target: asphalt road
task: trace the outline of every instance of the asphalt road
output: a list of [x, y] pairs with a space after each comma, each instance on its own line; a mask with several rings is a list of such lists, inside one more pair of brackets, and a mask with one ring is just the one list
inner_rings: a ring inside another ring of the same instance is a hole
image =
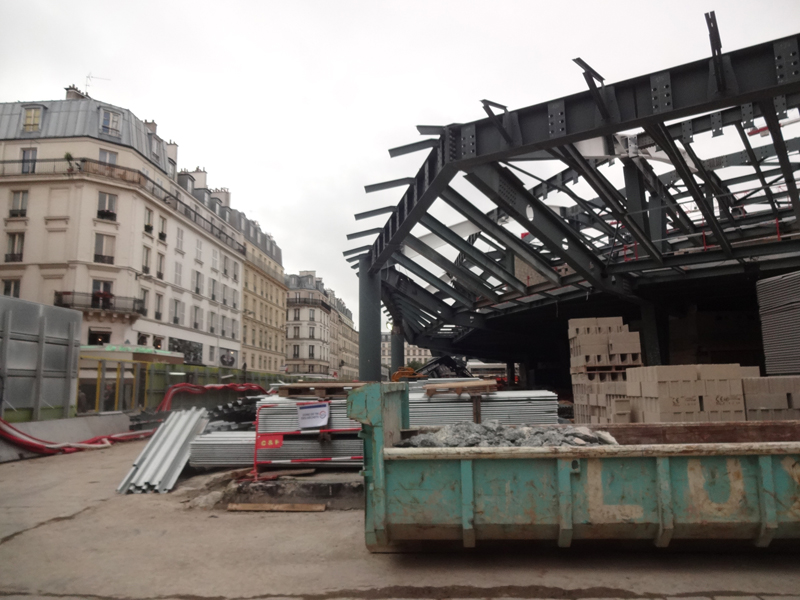
[[648, 599], [674, 597], [800, 600], [800, 554], [757, 552], [659, 552], [654, 549], [626, 551], [603, 548], [561, 551], [552, 547], [530, 550], [506, 547], [431, 554], [370, 555], [363, 543], [363, 511], [346, 511], [300, 514], [231, 513], [188, 508], [188, 499], [204, 481], [187, 480], [172, 494], [118, 496], [114, 491], [145, 442], [134, 442], [102, 450], [0, 465], [0, 598], [52, 598], [221, 600], [288, 597], [308, 600], [416, 598], [601, 598]]

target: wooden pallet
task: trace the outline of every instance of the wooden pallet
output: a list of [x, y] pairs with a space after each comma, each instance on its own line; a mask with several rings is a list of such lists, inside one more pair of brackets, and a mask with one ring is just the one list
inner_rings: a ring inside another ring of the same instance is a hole
[[465, 393], [471, 395], [477, 395], [497, 391], [497, 386], [495, 382], [477, 381], [471, 382], [458, 382], [451, 384], [432, 384], [424, 386], [427, 397], [431, 397], [437, 394], [454, 393], [460, 396]]
[[347, 396], [347, 388], [357, 388], [366, 384], [363, 382], [339, 383], [325, 382], [310, 382], [308, 383], [294, 383], [281, 385], [278, 389], [278, 395], [282, 397], [303, 396], [314, 396], [322, 398], [333, 396]]

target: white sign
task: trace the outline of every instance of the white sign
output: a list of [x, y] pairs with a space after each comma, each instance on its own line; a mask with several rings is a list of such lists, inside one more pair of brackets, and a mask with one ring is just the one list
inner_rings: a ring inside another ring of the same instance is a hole
[[321, 428], [326, 427], [329, 421], [330, 411], [330, 407], [329, 403], [323, 402], [324, 403], [305, 404], [297, 406], [298, 414], [298, 421], [300, 429], [309, 428]]

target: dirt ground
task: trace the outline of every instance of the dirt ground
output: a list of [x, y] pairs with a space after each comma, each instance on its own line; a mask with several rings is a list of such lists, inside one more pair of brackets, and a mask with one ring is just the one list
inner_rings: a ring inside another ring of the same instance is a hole
[[299, 514], [230, 513], [189, 507], [191, 498], [203, 493], [210, 477], [185, 480], [175, 492], [164, 495], [117, 495], [114, 491], [145, 442], [133, 442], [104, 450], [0, 464], [0, 598], [50, 598], [222, 600], [287, 597], [320, 600], [343, 598], [377, 599], [404, 598], [604, 598], [645, 599], [679, 597], [800, 600], [800, 553], [680, 553], [542, 549], [534, 551], [486, 549], [468, 553], [372, 555], [364, 547], [362, 510]]

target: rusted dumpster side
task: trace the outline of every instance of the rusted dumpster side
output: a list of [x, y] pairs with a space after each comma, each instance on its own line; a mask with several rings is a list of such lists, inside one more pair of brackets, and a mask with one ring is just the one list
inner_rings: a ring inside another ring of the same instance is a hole
[[407, 419], [407, 393], [403, 384], [371, 384], [349, 394], [349, 416], [364, 423], [367, 545], [372, 551], [390, 551], [403, 542], [425, 540], [461, 540], [468, 548], [483, 540], [556, 540], [560, 546], [569, 546], [574, 539], [650, 539], [660, 548], [677, 539], [750, 539], [763, 548], [774, 539], [800, 539], [800, 441], [746, 443], [644, 444], [582, 448], [393, 448]]

